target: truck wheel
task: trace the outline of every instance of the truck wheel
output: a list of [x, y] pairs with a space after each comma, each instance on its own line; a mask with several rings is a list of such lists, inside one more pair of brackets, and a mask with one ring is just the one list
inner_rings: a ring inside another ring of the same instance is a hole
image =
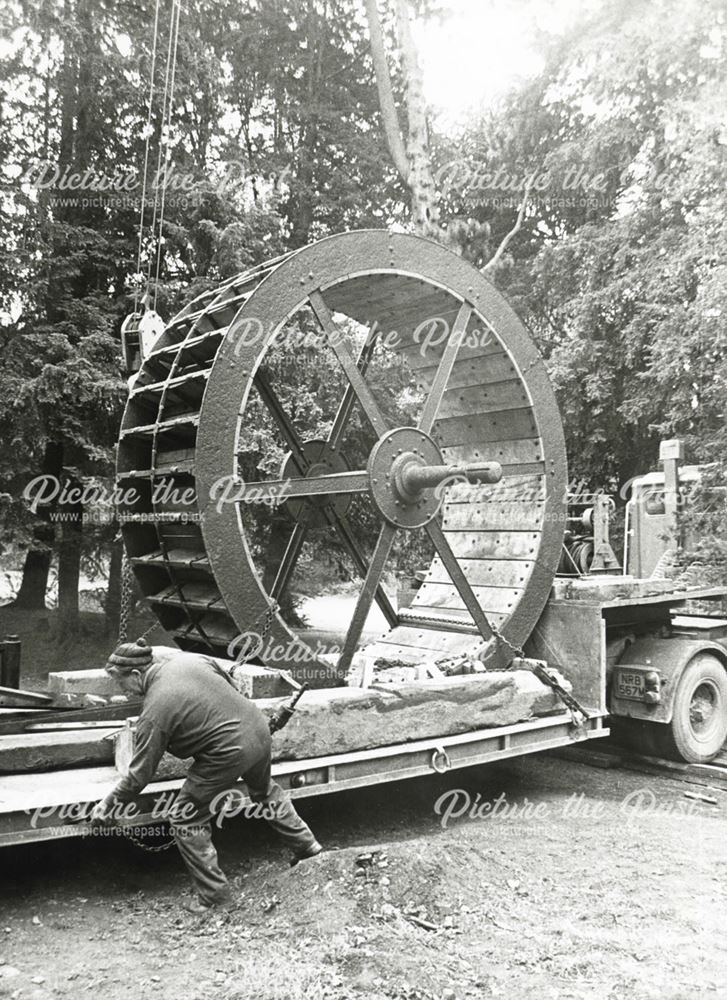
[[727, 673], [724, 666], [716, 656], [707, 653], [697, 654], [687, 666], [680, 680], [675, 697], [672, 721], [665, 731], [665, 748], [674, 759], [695, 763], [707, 763], [717, 755], [727, 739]]

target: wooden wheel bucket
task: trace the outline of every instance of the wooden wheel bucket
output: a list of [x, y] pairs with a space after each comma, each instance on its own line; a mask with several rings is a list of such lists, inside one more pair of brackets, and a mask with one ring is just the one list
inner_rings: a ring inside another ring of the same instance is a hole
[[[326, 532], [338, 539], [363, 581], [338, 666], [338, 677], [351, 660], [372, 603], [377, 600], [390, 628], [367, 652], [393, 661], [419, 663], [460, 654], [480, 655], [491, 668], [506, 667], [532, 631], [548, 597], [562, 547], [567, 479], [564, 440], [557, 406], [541, 357], [520, 321], [496, 289], [468, 263], [435, 243], [408, 235], [363, 230], [332, 237], [237, 276], [192, 303], [171, 321], [140, 371], [127, 403], [119, 444], [117, 489], [125, 494], [119, 509], [127, 551], [142, 589], [160, 621], [182, 648], [225, 655], [235, 637], [251, 629], [285, 590], [309, 531]], [[282, 401], [268, 366], [269, 352], [301, 314], [334, 357], [342, 380], [340, 399], [324, 433], [306, 441]], [[380, 580], [400, 532], [426, 531], [436, 554], [410, 608], [395, 611]], [[284, 502], [289, 535], [272, 584], [264, 588], [242, 513], [252, 495], [258, 503]], [[277, 478], [260, 473], [246, 483], [241, 464], [241, 442], [250, 425], [253, 402], [263, 405], [287, 453]], [[418, 412], [398, 423], [368, 379], [371, 357], [379, 350], [394, 354], [421, 394]], [[265, 660], [322, 686], [337, 676], [330, 663], [311, 666], [312, 652], [276, 613]], [[370, 503], [377, 525], [366, 550], [350, 524], [356, 496]], [[353, 413], [365, 430], [365, 453], [356, 457], [345, 443]], [[368, 330], [361, 344], [342, 334], [352, 323]]]

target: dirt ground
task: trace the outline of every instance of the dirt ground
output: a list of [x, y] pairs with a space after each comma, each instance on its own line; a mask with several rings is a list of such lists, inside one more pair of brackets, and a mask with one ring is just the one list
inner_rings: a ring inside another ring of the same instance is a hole
[[[236, 909], [211, 919], [188, 917], [179, 906], [189, 886], [176, 851], [151, 856], [115, 837], [69, 840], [10, 849], [0, 853], [0, 996], [36, 1000], [101, 996], [106, 1000], [299, 1000], [447, 1000], [479, 998], [628, 1000], [727, 997], [727, 793], [626, 771], [593, 768], [546, 754], [409, 782], [304, 800], [299, 808], [329, 850], [291, 870], [285, 852], [262, 821], [234, 820], [217, 835], [221, 858], [236, 887]], [[713, 795], [717, 806], [685, 798], [684, 791]]]

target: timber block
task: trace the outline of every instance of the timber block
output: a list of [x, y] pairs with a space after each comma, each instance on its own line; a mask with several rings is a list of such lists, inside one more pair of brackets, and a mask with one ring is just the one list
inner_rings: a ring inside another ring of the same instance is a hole
[[249, 698], [266, 698], [283, 697], [292, 693], [292, 688], [280, 675], [278, 670], [251, 663], [236, 664], [233, 660], [180, 651], [177, 647], [153, 646], [152, 648], [155, 659], [159, 661], [170, 660], [178, 661], [190, 657], [197, 658], [201, 655], [206, 659], [215, 663], [218, 668], [228, 675], [234, 666], [233, 683], [240, 693]]
[[615, 574], [613, 575], [596, 575], [579, 578], [555, 578], [553, 585], [552, 596], [556, 599], [593, 602], [600, 600], [604, 601], [641, 598], [665, 594], [674, 590], [674, 581], [661, 579], [643, 579]]
[[[48, 677], [48, 691], [58, 706], [68, 707], [88, 703], [81, 700], [87, 696], [108, 699], [121, 695], [121, 689], [115, 680], [108, 675], [104, 669], [51, 672]], [[239, 691], [249, 698], [264, 698], [281, 697], [292, 693], [292, 689], [280, 676], [279, 671], [253, 664], [237, 664], [234, 673], [234, 682]], [[154, 655], [161, 660], [197, 656], [171, 647], [153, 647]], [[208, 656], [225, 672], [229, 673], [233, 661]]]
[[104, 669], [90, 669], [86, 670], [51, 672], [48, 676], [48, 692], [55, 697], [60, 695], [71, 694], [83, 695], [88, 694], [104, 697], [111, 697], [123, 693], [115, 680], [107, 674]]
[[115, 728], [103, 729], [98, 728], [85, 733], [76, 731], [25, 733], [0, 737], [0, 773], [24, 773], [72, 768], [108, 765], [113, 762], [113, 743], [107, 738], [115, 732]]

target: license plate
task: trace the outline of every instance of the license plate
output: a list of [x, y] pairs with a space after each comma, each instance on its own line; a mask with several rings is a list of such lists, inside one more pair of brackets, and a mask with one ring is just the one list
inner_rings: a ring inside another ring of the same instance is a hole
[[620, 670], [616, 672], [615, 683], [615, 696], [622, 699], [639, 700], [644, 700], [645, 694], [645, 684], [644, 675], [639, 672], [622, 671]]

